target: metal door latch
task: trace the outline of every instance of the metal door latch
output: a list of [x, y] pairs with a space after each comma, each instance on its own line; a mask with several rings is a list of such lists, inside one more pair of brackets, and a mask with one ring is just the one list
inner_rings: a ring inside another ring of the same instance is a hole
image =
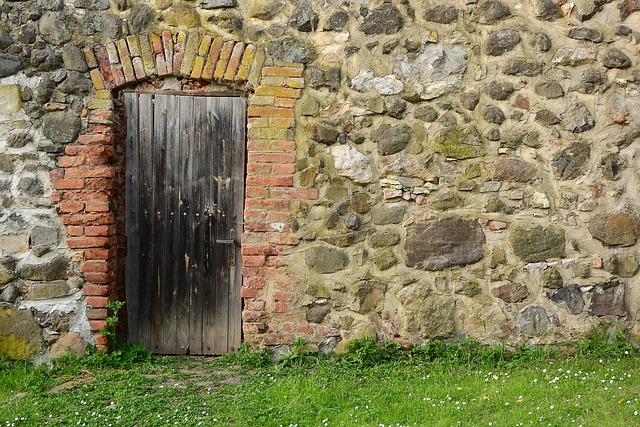
[[229, 245], [229, 267], [235, 266], [236, 250], [235, 229], [230, 229], [229, 231], [230, 239], [216, 239], [215, 242], [217, 244], [222, 244]]

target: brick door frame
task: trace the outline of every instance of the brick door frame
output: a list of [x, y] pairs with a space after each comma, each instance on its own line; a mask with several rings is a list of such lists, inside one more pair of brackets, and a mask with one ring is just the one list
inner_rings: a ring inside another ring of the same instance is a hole
[[[121, 89], [154, 89], [154, 82], [164, 78], [182, 78], [192, 86], [184, 94], [210, 92], [215, 95], [221, 89], [241, 90], [248, 98], [247, 156], [244, 209], [244, 231], [241, 242], [242, 278], [241, 296], [243, 300], [242, 325], [243, 341], [270, 344], [291, 340], [266, 322], [270, 314], [286, 312], [295, 296], [291, 291], [295, 279], [287, 274], [286, 251], [299, 243], [290, 230], [291, 210], [295, 200], [318, 198], [318, 189], [296, 188], [294, 181], [296, 146], [293, 136], [296, 123], [294, 107], [304, 85], [304, 64], [276, 64], [270, 59], [260, 61], [261, 49], [255, 45], [194, 32], [164, 30], [161, 34], [134, 35], [104, 44], [95, 44], [84, 49], [91, 79], [95, 89], [84, 110], [86, 127], [75, 143], [68, 145], [51, 174], [54, 191], [52, 196], [65, 226], [69, 248], [77, 252], [84, 278], [83, 292], [89, 320], [97, 349], [104, 350], [108, 343], [101, 331], [106, 324], [108, 301], [124, 296], [118, 293], [124, 282], [123, 267], [126, 244], [122, 216], [124, 207], [122, 189], [124, 185], [124, 135], [119, 126], [117, 102]], [[265, 289], [270, 282], [280, 291], [271, 296]], [[251, 75], [257, 83], [255, 90], [248, 82]]]

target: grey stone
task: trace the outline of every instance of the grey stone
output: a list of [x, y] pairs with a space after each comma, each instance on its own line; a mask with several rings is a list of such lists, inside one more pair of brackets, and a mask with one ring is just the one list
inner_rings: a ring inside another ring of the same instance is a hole
[[504, 181], [527, 182], [533, 178], [535, 171], [535, 166], [521, 158], [516, 156], [502, 156], [495, 163], [494, 167], [493, 180]]
[[503, 123], [506, 119], [504, 114], [500, 108], [494, 105], [487, 105], [482, 108], [482, 113], [483, 117], [487, 122], [499, 125]]
[[357, 304], [356, 311], [359, 313], [364, 314], [372, 311], [376, 312], [380, 312], [381, 310], [387, 285], [383, 282], [375, 280], [371, 280], [367, 281], [362, 281], [356, 284], [355, 288], [352, 290]]
[[433, 293], [428, 285], [417, 283], [403, 288], [398, 292], [397, 297], [401, 303], [404, 310], [404, 316], [399, 324], [403, 336], [426, 339], [437, 338], [447, 338], [452, 337], [456, 334], [455, 325], [455, 301], [450, 295], [438, 295]]
[[47, 246], [56, 246], [59, 241], [59, 236], [58, 229], [53, 227], [39, 226], [35, 226], [31, 232], [30, 237], [30, 246], [38, 246], [42, 245]]
[[16, 259], [10, 256], [5, 256], [0, 259], [0, 285], [3, 285], [9, 283], [17, 277], [15, 270], [16, 264]]
[[511, 233], [509, 238], [514, 254], [526, 262], [537, 262], [544, 261], [551, 258], [563, 258], [565, 255], [565, 234], [563, 229], [555, 226], [551, 226], [544, 228], [540, 225], [533, 227], [518, 226]]
[[391, 249], [383, 249], [374, 253], [370, 258], [376, 267], [381, 271], [387, 270], [397, 264], [397, 259], [395, 255]]
[[375, 90], [382, 95], [395, 95], [401, 93], [404, 89], [404, 83], [395, 76], [396, 75], [391, 74], [386, 76], [380, 77], [374, 77], [372, 83]]
[[612, 181], [618, 179], [621, 172], [624, 167], [624, 159], [617, 153], [609, 153], [606, 157], [601, 160], [601, 164], [603, 176], [605, 178]]
[[408, 226], [405, 248], [407, 254], [406, 261], [407, 266], [420, 268], [428, 270], [442, 270], [453, 266], [470, 264], [481, 260], [484, 256], [484, 246], [486, 238], [480, 226], [476, 221], [463, 219], [458, 217], [449, 217], [441, 220], [417, 222]]
[[560, 289], [563, 285], [563, 279], [560, 273], [556, 268], [552, 267], [548, 267], [542, 272], [541, 277], [542, 286], [552, 289]]
[[369, 243], [371, 247], [375, 248], [388, 247], [396, 245], [401, 242], [400, 235], [393, 231], [381, 231], [375, 233], [369, 237]]
[[14, 165], [14, 159], [12, 155], [11, 155], [0, 153], [0, 172], [3, 172], [8, 174], [12, 174], [14, 171], [15, 166]]
[[599, 43], [603, 41], [603, 35], [600, 30], [592, 29], [584, 27], [576, 27], [578, 28], [573, 28], [569, 31], [568, 36], [573, 39], [580, 40], [587, 40], [595, 43]]
[[511, 16], [511, 12], [508, 6], [501, 2], [496, 0], [489, 0], [481, 3], [478, 7], [475, 13], [478, 15], [478, 22], [482, 24], [492, 24], [508, 17]]
[[637, 272], [640, 266], [640, 262], [636, 254], [628, 253], [621, 253], [619, 254], [615, 254], [605, 260], [604, 265], [604, 270], [614, 275], [627, 278], [633, 277]]
[[20, 277], [27, 280], [40, 281], [44, 281], [63, 280], [68, 278], [68, 271], [70, 263], [69, 258], [61, 254], [59, 254], [40, 262], [34, 263], [28, 262], [23, 265], [20, 271]]
[[71, 39], [71, 32], [65, 23], [59, 19], [58, 13], [52, 12], [45, 12], [39, 20], [39, 29], [41, 37], [48, 43], [52, 45], [57, 46], [67, 42]]
[[251, 0], [248, 2], [249, 6], [247, 12], [247, 16], [250, 18], [256, 18], [264, 20], [271, 20], [281, 11], [285, 4], [283, 0]]
[[426, 8], [424, 15], [424, 19], [429, 22], [433, 22], [441, 24], [450, 24], [456, 21], [458, 17], [458, 10], [453, 6], [438, 4]]
[[355, 193], [351, 195], [349, 202], [351, 209], [358, 213], [363, 214], [368, 212], [370, 208], [369, 203], [369, 199], [366, 193]]
[[380, 7], [373, 10], [368, 13], [359, 29], [366, 35], [384, 34], [389, 35], [397, 33], [402, 28], [404, 24], [402, 16], [397, 7], [390, 3], [383, 3]]
[[90, 15], [86, 21], [84, 30], [87, 35], [99, 34], [102, 38], [111, 40], [120, 38], [122, 35], [122, 22], [118, 16], [109, 11], [105, 11], [94, 15]]
[[62, 54], [62, 58], [64, 66], [67, 70], [82, 72], [89, 71], [86, 62], [85, 57], [81, 49], [71, 44], [67, 44], [64, 48]]
[[348, 13], [340, 8], [330, 16], [325, 24], [323, 29], [326, 31], [341, 31], [344, 27], [348, 21], [349, 17]]
[[305, 262], [309, 268], [323, 274], [329, 274], [345, 269], [349, 264], [349, 258], [347, 254], [340, 250], [324, 246], [309, 247], [305, 252]]
[[606, 68], [613, 69], [613, 68], [620, 69], [624, 69], [629, 68], [632, 64], [631, 59], [624, 53], [620, 50], [616, 48], [611, 48], [603, 55], [602, 59], [602, 63]]
[[291, 27], [303, 32], [308, 32], [315, 31], [319, 22], [318, 14], [313, 9], [309, 1], [305, 0], [299, 4], [293, 12], [288, 23]]
[[624, 298], [625, 293], [623, 284], [616, 280], [611, 280], [611, 281], [599, 284], [595, 287], [592, 294], [589, 314], [593, 316], [617, 316], [621, 317], [627, 314], [625, 309]]
[[15, 284], [9, 284], [4, 288], [0, 294], [0, 302], [4, 302], [12, 304], [16, 301], [20, 294], [19, 289]]
[[314, 60], [316, 55], [313, 48], [302, 41], [291, 37], [289, 37], [284, 39], [273, 42], [269, 47], [269, 54], [275, 58], [285, 62], [298, 63], [305, 64]]
[[561, 119], [552, 112], [545, 109], [543, 109], [536, 112], [535, 119], [538, 122], [544, 125], [554, 125], [560, 123]]
[[41, 181], [36, 177], [32, 177], [26, 176], [21, 178], [17, 186], [17, 190], [18, 190], [24, 194], [32, 196], [42, 196], [44, 193], [44, 187]]
[[491, 290], [493, 296], [499, 298], [508, 303], [515, 303], [520, 302], [527, 298], [530, 294], [529, 290], [524, 284], [516, 283], [510, 283], [498, 287]]
[[0, 307], [0, 349], [7, 354], [10, 359], [31, 358], [35, 356], [44, 348], [41, 333], [41, 329], [35, 321], [30, 310], [21, 310], [11, 307]]
[[574, 179], [583, 174], [583, 167], [590, 157], [591, 149], [589, 144], [575, 142], [570, 147], [563, 150], [556, 155], [552, 161], [552, 166], [561, 179]]
[[[464, 108], [470, 111], [474, 111], [480, 100], [479, 94], [475, 92], [465, 92], [460, 95], [460, 101], [463, 107]], [[437, 112], [436, 115], [437, 118]]]
[[546, 311], [543, 307], [537, 306], [529, 306], [519, 315], [518, 322], [523, 334], [527, 336], [541, 336], [547, 332], [549, 328], [550, 320]]
[[371, 137], [373, 141], [377, 143], [378, 152], [384, 156], [397, 153], [403, 150], [408, 144], [411, 139], [411, 128], [407, 125], [392, 126], [387, 124], [383, 124], [373, 131]]
[[331, 309], [327, 307], [317, 306], [312, 306], [307, 310], [306, 314], [306, 318], [307, 322], [312, 323], [321, 323], [324, 319], [331, 311]]
[[401, 223], [404, 218], [404, 215], [408, 207], [404, 205], [400, 205], [398, 206], [387, 206], [381, 207], [377, 209], [372, 212], [372, 222], [376, 225], [380, 225], [397, 224]]
[[560, 8], [556, 2], [552, 0], [537, 0], [537, 15], [540, 19], [549, 21], [558, 19], [564, 16]]
[[58, 69], [62, 64], [62, 58], [55, 50], [50, 47], [47, 47], [43, 49], [36, 49], [32, 50], [30, 61], [30, 65], [37, 68], [42, 71], [53, 71]]
[[596, 53], [593, 48], [579, 45], [574, 45], [560, 48], [556, 50], [552, 59], [552, 63], [557, 65], [572, 66], [577, 66], [592, 62], [596, 59]]
[[574, 266], [574, 273], [575, 277], [582, 278], [586, 278], [590, 277], [591, 273], [591, 265], [588, 263], [580, 263]]
[[335, 168], [339, 175], [346, 177], [359, 184], [366, 184], [371, 182], [373, 178], [373, 172], [371, 166], [371, 161], [368, 155], [362, 153], [351, 144], [340, 144], [331, 147], [330, 152], [333, 157]]
[[3, 51], [14, 43], [13, 40], [10, 35], [2, 31], [0, 31], [0, 51]]
[[339, 135], [339, 131], [330, 127], [322, 125], [317, 125], [314, 129], [312, 136], [312, 138], [314, 141], [328, 145], [334, 144], [337, 140]]
[[436, 44], [426, 44], [418, 54], [401, 54], [396, 57], [396, 65], [393, 72], [404, 81], [406, 88], [424, 100], [434, 99], [463, 87], [463, 75], [466, 69], [468, 61], [468, 55], [463, 47], [456, 45], [449, 45], [442, 43]]
[[228, 8], [237, 7], [237, 0], [201, 0], [200, 7], [204, 9], [211, 9]]
[[438, 117], [438, 112], [432, 107], [428, 105], [424, 105], [417, 108], [414, 112], [414, 118], [430, 123], [435, 121]]
[[634, 245], [639, 234], [637, 227], [632, 217], [626, 214], [606, 213], [601, 213], [593, 216], [589, 222], [588, 230], [593, 237], [607, 245], [614, 246], [630, 246]]
[[503, 73], [507, 75], [517, 75], [521, 76], [532, 77], [538, 75], [542, 72], [542, 64], [534, 60], [530, 60], [525, 58], [516, 58], [509, 61], [503, 68]]
[[487, 84], [485, 91], [488, 96], [495, 100], [505, 100], [509, 99], [511, 95], [515, 90], [513, 85], [509, 82], [500, 82], [494, 80]]
[[448, 191], [444, 193], [431, 200], [430, 205], [435, 209], [444, 211], [445, 210], [452, 209], [461, 205], [463, 201], [461, 197], [456, 193], [452, 191]]
[[70, 143], [76, 141], [81, 129], [82, 123], [80, 118], [69, 113], [62, 112], [48, 113], [44, 118], [42, 131], [44, 136], [55, 143]]
[[530, 44], [533, 49], [540, 52], [546, 52], [550, 50], [552, 46], [552, 42], [548, 35], [545, 34], [545, 33], [537, 32], [531, 40]]
[[465, 129], [458, 127], [451, 127], [443, 130], [437, 135], [434, 143], [433, 150], [445, 156], [462, 160], [463, 159], [478, 157], [482, 155], [484, 151], [481, 135], [475, 127]]
[[583, 72], [581, 76], [580, 83], [577, 88], [579, 92], [587, 94], [592, 94], [596, 92], [603, 92], [607, 87], [607, 79], [605, 74], [596, 69], [588, 69]]
[[91, 80], [87, 78], [84, 74], [76, 71], [69, 71], [67, 74], [67, 78], [59, 85], [59, 89], [64, 93], [77, 95], [81, 96], [86, 95], [90, 92], [93, 86]]
[[31, 288], [25, 298], [27, 301], [45, 300], [64, 297], [69, 295], [70, 289], [65, 280], [58, 280], [58, 281], [39, 283], [31, 287]]
[[20, 27], [20, 31], [18, 35], [18, 39], [21, 43], [28, 44], [32, 44], [36, 42], [37, 32], [36, 24], [33, 22], [29, 22]]
[[621, 25], [619, 26], [618, 26], [616, 30], [615, 35], [623, 36], [627, 36], [631, 34], [632, 34], [632, 29], [626, 26]]
[[391, 100], [388, 104], [387, 108], [386, 115], [397, 119], [401, 119], [404, 117], [407, 107], [407, 103], [399, 99], [394, 99], [396, 100]]
[[349, 213], [343, 218], [343, 222], [346, 228], [353, 230], [357, 230], [361, 227], [362, 223], [361, 219], [360, 219], [359, 215], [358, 215], [354, 213]]
[[481, 288], [477, 281], [472, 280], [468, 280], [460, 284], [455, 287], [455, 291], [457, 294], [464, 295], [469, 297], [473, 297], [481, 294]]
[[92, 10], [106, 10], [110, 8], [109, 0], [77, 0], [74, 7], [87, 9]]
[[557, 81], [553, 80], [542, 80], [535, 84], [535, 93], [548, 99], [555, 99], [564, 96], [564, 91], [561, 85]]
[[565, 307], [570, 314], [576, 315], [582, 313], [585, 303], [580, 287], [575, 284], [563, 287], [550, 297], [551, 300], [556, 303]]
[[[133, 34], [142, 34], [148, 31], [152, 25], [156, 20], [156, 11], [150, 6], [145, 4], [139, 3], [134, 5], [131, 9], [128, 21], [128, 23], [130, 30]], [[202, 4], [203, 6], [209, 2], [206, 0]], [[225, 0], [228, 2], [235, 2], [235, 0]]]
[[510, 30], [500, 30], [491, 33], [486, 41], [485, 50], [486, 53], [491, 56], [499, 56], [514, 49], [520, 42], [521, 38], [518, 32]]
[[6, 77], [14, 74], [24, 69], [25, 67], [20, 57], [18, 56], [4, 53], [0, 53], [0, 78]]
[[574, 133], [581, 133], [589, 130], [595, 127], [595, 120], [585, 105], [580, 103], [572, 105], [568, 110], [565, 111], [564, 118], [564, 125], [567, 130]]

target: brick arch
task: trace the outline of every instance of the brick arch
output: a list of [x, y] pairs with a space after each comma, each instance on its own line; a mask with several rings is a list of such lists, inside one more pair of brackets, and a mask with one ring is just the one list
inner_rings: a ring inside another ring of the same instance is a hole
[[[120, 190], [124, 183], [123, 160], [124, 147], [122, 135], [116, 128], [114, 103], [120, 89], [145, 85], [157, 79], [176, 77], [199, 83], [199, 92], [212, 89], [209, 83], [246, 91], [248, 99], [247, 170], [245, 193], [244, 232], [242, 238], [243, 282], [241, 292], [244, 303], [242, 318], [244, 339], [251, 342], [277, 343], [282, 340], [280, 328], [269, 328], [266, 319], [273, 313], [286, 313], [293, 296], [291, 289], [294, 280], [287, 275], [285, 254], [288, 247], [299, 243], [290, 230], [291, 208], [296, 199], [313, 199], [318, 197], [318, 190], [294, 187], [295, 153], [294, 129], [295, 125], [294, 104], [304, 86], [304, 64], [282, 64], [263, 66], [257, 63], [258, 46], [195, 32], [165, 30], [161, 34], [133, 35], [106, 43], [86, 47], [84, 51], [95, 92], [86, 105], [86, 129], [73, 144], [68, 145], [51, 175], [55, 191], [52, 196], [66, 228], [68, 247], [77, 251], [85, 282], [83, 289], [90, 323], [98, 350], [106, 348], [107, 340], [100, 333], [109, 314], [105, 307], [108, 301], [117, 297], [117, 289], [123, 277], [125, 238], [121, 220], [123, 199]], [[247, 82], [251, 74], [257, 76], [255, 90]]]

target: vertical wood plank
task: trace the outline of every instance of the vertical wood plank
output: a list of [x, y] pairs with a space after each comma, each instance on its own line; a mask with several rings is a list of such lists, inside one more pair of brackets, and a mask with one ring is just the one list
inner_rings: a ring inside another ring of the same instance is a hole
[[126, 189], [125, 202], [125, 222], [127, 242], [127, 256], [125, 262], [125, 281], [126, 305], [128, 324], [128, 344], [139, 342], [138, 329], [139, 317], [139, 269], [140, 261], [139, 242], [140, 238], [138, 226], [139, 216], [139, 160], [138, 95], [134, 93], [124, 93], [124, 99], [127, 128], [127, 133], [125, 151], [125, 172], [126, 180], [125, 185]]
[[152, 245], [153, 225], [152, 211], [153, 207], [153, 180], [154, 174], [152, 157], [153, 143], [153, 100], [151, 95], [139, 94], [139, 150], [140, 160], [139, 164], [140, 188], [139, 196], [140, 204], [139, 228], [140, 266], [140, 294], [142, 302], [139, 307], [139, 323], [138, 327], [140, 342], [146, 345], [150, 351], [155, 351], [151, 342], [151, 309], [150, 298], [152, 290], [153, 279], [152, 262], [154, 254]]
[[192, 248], [193, 242], [193, 230], [195, 214], [192, 198], [193, 157], [192, 156], [194, 119], [193, 108], [193, 97], [185, 96], [177, 96], [180, 119], [179, 125], [180, 129], [180, 166], [181, 176], [179, 190], [183, 217], [180, 226], [179, 246], [183, 251], [181, 258], [180, 268], [176, 277], [181, 281], [178, 286], [176, 295], [178, 306], [176, 325], [177, 354], [186, 354], [189, 349], [189, 314], [191, 294], [191, 284], [193, 279], [192, 268], [192, 252], [187, 248]]
[[[230, 191], [230, 222], [236, 231], [235, 235], [239, 244], [243, 229], [244, 187], [245, 161], [246, 103], [245, 98], [236, 97], [231, 99], [232, 103], [231, 118], [231, 146], [229, 151], [231, 170], [229, 193]], [[230, 267], [229, 278], [229, 294], [228, 298], [229, 310], [227, 352], [232, 352], [240, 346], [241, 340], [241, 323], [242, 301], [240, 295], [242, 262], [240, 244], [233, 246], [235, 265]]]
[[216, 235], [218, 211], [218, 203], [217, 198], [218, 192], [219, 158], [217, 137], [219, 137], [218, 98], [208, 96], [205, 100], [206, 118], [206, 129], [205, 160], [207, 169], [205, 183], [205, 191], [206, 197], [205, 202], [208, 211], [205, 249], [206, 253], [206, 272], [207, 282], [203, 290], [203, 311], [202, 315], [203, 329], [203, 354], [214, 354], [214, 344], [217, 340], [215, 324], [217, 293], [218, 280], [217, 273], [219, 266], [216, 256]]
[[168, 215], [164, 249], [164, 260], [166, 271], [165, 289], [163, 293], [162, 310], [164, 318], [163, 327], [163, 335], [166, 348], [173, 354], [177, 354], [177, 342], [176, 338], [177, 322], [177, 316], [179, 305], [176, 297], [178, 289], [183, 280], [178, 275], [179, 265], [182, 261], [183, 251], [179, 246], [180, 238], [180, 225], [182, 220], [179, 189], [181, 176], [180, 165], [180, 116], [179, 105], [175, 96], [163, 95], [163, 101], [168, 114], [166, 118], [166, 147], [167, 151], [166, 166], [166, 188], [165, 211]]
[[167, 288], [167, 280], [164, 257], [164, 248], [167, 243], [165, 202], [166, 198], [166, 166], [167, 162], [166, 155], [167, 151], [166, 147], [167, 141], [166, 135], [168, 115], [167, 102], [167, 96], [161, 95], [151, 95], [153, 99], [153, 141], [151, 151], [154, 172], [153, 177], [154, 188], [152, 216], [153, 220], [153, 233], [151, 237], [153, 252], [150, 281], [152, 286], [149, 302], [151, 306], [152, 320], [152, 345], [156, 352], [163, 354], [172, 354], [175, 350], [168, 346], [164, 336], [164, 321], [163, 302]]

